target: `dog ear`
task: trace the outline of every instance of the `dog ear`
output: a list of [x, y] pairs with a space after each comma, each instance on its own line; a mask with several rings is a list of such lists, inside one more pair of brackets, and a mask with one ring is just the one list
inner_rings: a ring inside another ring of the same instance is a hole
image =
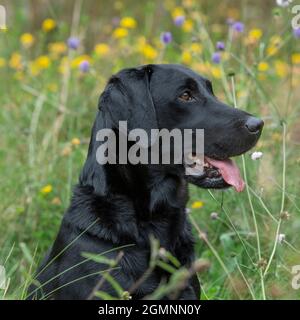
[[96, 157], [97, 148], [103, 143], [96, 140], [97, 132], [101, 129], [107, 128], [107, 125], [105, 117], [102, 111], [100, 109], [96, 116], [96, 118], [92, 129], [90, 142], [88, 152], [87, 158], [81, 173], [79, 180], [80, 184], [84, 186], [91, 186], [94, 188], [94, 192], [98, 195], [105, 195], [107, 192], [107, 181], [105, 172], [104, 167], [97, 162]]
[[153, 71], [152, 66], [148, 65], [137, 68], [124, 69], [110, 79], [105, 90], [101, 96], [99, 106], [102, 111], [107, 115], [111, 122], [111, 127], [114, 129], [119, 129], [119, 121], [127, 121], [127, 132], [123, 132], [128, 135], [128, 131], [139, 128], [145, 130], [150, 140], [151, 134], [151, 129], [157, 129], [158, 127], [155, 108], [153, 102], [150, 91], [149, 86], [151, 75]]
[[144, 67], [123, 70], [110, 79], [104, 91], [100, 96], [98, 108], [99, 108], [92, 130], [90, 143], [87, 158], [81, 173], [79, 181], [81, 185], [93, 187], [96, 194], [104, 196], [107, 192], [107, 180], [104, 166], [97, 162], [96, 154], [98, 147], [104, 142], [97, 141], [96, 137], [99, 130], [104, 129], [118, 129], [119, 121], [127, 121], [127, 127], [128, 131], [138, 128], [144, 129], [150, 138], [151, 134], [149, 130], [157, 128], [156, 114], [149, 88], [149, 83], [152, 71], [149, 65]]

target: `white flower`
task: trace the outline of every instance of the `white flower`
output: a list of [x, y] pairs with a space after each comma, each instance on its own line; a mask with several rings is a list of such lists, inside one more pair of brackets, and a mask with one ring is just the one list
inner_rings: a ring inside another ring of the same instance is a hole
[[185, 213], [188, 214], [192, 211], [191, 210], [190, 208], [185, 208]]
[[286, 7], [293, 1], [291, 0], [276, 0], [277, 5], [281, 7]]
[[277, 238], [277, 242], [280, 244], [282, 244], [285, 240], [286, 237], [285, 234], [279, 234]]
[[211, 219], [214, 220], [218, 219], [218, 213], [216, 212], [212, 212], [210, 216]]
[[160, 257], [165, 257], [167, 253], [166, 249], [162, 247], [159, 248], [159, 253]]
[[251, 159], [253, 160], [256, 160], [262, 157], [263, 155], [263, 153], [258, 151], [255, 152], [254, 151], [251, 155]]

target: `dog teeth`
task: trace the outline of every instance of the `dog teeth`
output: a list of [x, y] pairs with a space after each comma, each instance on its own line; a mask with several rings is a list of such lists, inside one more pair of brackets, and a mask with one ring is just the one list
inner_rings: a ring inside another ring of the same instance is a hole
[[196, 156], [191, 153], [189, 153], [188, 156], [189, 159], [195, 161], [197, 158], [197, 156]]
[[203, 161], [199, 158], [197, 158], [194, 160], [196, 164], [203, 165]]

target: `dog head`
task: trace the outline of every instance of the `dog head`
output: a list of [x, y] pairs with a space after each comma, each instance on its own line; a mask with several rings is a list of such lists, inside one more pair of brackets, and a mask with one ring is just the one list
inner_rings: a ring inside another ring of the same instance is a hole
[[[212, 85], [210, 81], [189, 69], [179, 65], [160, 65], [151, 67], [153, 71], [150, 84], [150, 91], [156, 110], [158, 124], [159, 128], [166, 128], [170, 130], [174, 128], [204, 129], [204, 169], [198, 177], [192, 177], [194, 182], [196, 178], [197, 185], [206, 188], [223, 188], [229, 185], [233, 185], [237, 191], [241, 191], [244, 184], [240, 176], [238, 167], [230, 158], [244, 153], [253, 147], [258, 140], [261, 134], [263, 126], [263, 121], [246, 112], [229, 106], [222, 102], [214, 95]], [[196, 160], [193, 170], [197, 170], [197, 154], [192, 157]]]
[[[211, 82], [188, 68], [178, 65], [168, 64], [164, 65], [150, 65], [123, 70], [111, 78], [100, 98], [99, 105], [99, 111], [93, 129], [87, 162], [83, 170], [81, 180], [90, 183], [97, 189], [104, 189], [97, 181], [97, 173], [89, 174], [93, 171], [100, 172], [103, 168], [96, 169], [94, 166], [102, 167], [96, 163], [96, 149], [101, 143], [96, 141], [96, 131], [105, 127], [117, 130], [119, 121], [128, 121], [128, 131], [138, 128], [143, 129], [150, 135], [150, 129], [193, 129], [204, 129], [204, 150], [205, 160], [204, 169], [199, 176], [193, 178], [198, 186], [206, 188], [223, 188], [232, 185], [237, 191], [241, 191], [243, 187], [243, 182], [240, 176], [238, 168], [230, 158], [242, 154], [254, 146], [260, 136], [263, 125], [263, 121], [241, 110], [228, 106], [217, 99], [213, 92]], [[193, 158], [197, 159], [197, 154], [193, 154]]]

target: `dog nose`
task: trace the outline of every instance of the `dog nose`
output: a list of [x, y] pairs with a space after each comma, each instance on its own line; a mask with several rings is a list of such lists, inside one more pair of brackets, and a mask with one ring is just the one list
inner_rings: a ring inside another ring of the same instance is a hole
[[256, 133], [260, 131], [263, 127], [264, 123], [261, 119], [254, 117], [250, 116], [245, 123], [245, 126], [250, 133]]

